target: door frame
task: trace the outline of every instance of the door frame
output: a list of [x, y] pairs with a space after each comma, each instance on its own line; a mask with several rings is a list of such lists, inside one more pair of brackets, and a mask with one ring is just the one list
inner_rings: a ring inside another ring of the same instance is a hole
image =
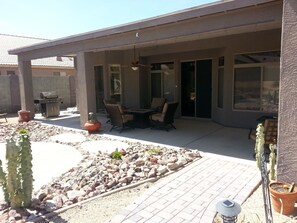
[[[182, 110], [181, 111], [181, 116], [182, 118], [191, 119], [195, 119], [212, 120], [213, 102], [213, 75], [214, 71], [213, 66], [214, 58], [210, 57], [205, 57], [207, 58], [201, 58], [182, 60], [179, 61], [179, 71], [180, 75], [179, 79], [181, 83], [180, 82], [180, 86], [182, 86], [182, 66], [181, 64], [185, 62], [194, 62], [195, 64], [195, 92], [196, 94], [197, 82], [197, 73], [196, 75], [197, 69], [197, 61], [210, 60], [211, 60], [211, 70], [212, 68], [211, 77], [211, 81], [210, 85], [211, 89], [211, 93], [210, 106], [211, 104], [210, 111], [210, 118], [206, 118], [198, 117], [196, 115], [197, 114], [196, 109], [196, 100], [195, 102], [195, 116], [182, 116]], [[181, 93], [182, 87], [180, 87], [180, 97], [179, 95], [180, 101], [181, 106], [183, 102], [182, 99], [182, 91]], [[181, 108], [182, 109], [182, 105]], [[197, 97], [196, 98], [197, 100]]]

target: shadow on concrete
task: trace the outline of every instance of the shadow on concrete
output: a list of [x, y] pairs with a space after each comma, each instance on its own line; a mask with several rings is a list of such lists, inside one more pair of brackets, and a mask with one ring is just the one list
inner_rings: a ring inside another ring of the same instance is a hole
[[[202, 152], [212, 153], [222, 155], [239, 158], [250, 160], [253, 160], [254, 148], [254, 141], [248, 139], [249, 130], [247, 129], [225, 127], [212, 121], [204, 120], [176, 119], [174, 124], [177, 129], [171, 129], [169, 132], [161, 130], [147, 128], [143, 129], [128, 129], [120, 133], [115, 130], [110, 132], [111, 125], [107, 123], [106, 116], [103, 114], [98, 115], [98, 120], [103, 124], [100, 130], [97, 134], [112, 136], [123, 137], [135, 140], [139, 140], [179, 147], [186, 147], [192, 149], [196, 149]], [[44, 123], [54, 125], [80, 130], [82, 130], [80, 123], [79, 114], [64, 114], [58, 117], [52, 118], [44, 118], [37, 114], [35, 119]]]

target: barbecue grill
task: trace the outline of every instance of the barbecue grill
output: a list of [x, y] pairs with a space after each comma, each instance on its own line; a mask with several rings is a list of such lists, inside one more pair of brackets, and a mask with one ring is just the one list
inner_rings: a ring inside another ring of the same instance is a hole
[[41, 92], [40, 94], [40, 98], [34, 100], [34, 104], [37, 104], [42, 115], [43, 116], [47, 118], [48, 117], [52, 117], [59, 116], [60, 112], [60, 104], [63, 103], [62, 99], [58, 97], [58, 96], [55, 91], [52, 91], [48, 92]]

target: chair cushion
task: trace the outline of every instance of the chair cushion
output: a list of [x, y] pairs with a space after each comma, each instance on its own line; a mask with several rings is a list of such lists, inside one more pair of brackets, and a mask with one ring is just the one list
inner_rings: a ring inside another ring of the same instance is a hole
[[165, 114], [168, 108], [168, 103], [165, 103], [163, 107], [162, 114], [166, 115]]
[[130, 121], [133, 121], [134, 117], [133, 115], [129, 114], [123, 114], [122, 117], [124, 123], [126, 123]]
[[166, 99], [164, 98], [153, 98], [152, 102], [151, 103], [151, 107], [149, 107], [153, 110], [158, 111], [156, 112], [161, 112], [163, 108], [164, 104], [166, 101]]
[[152, 120], [155, 121], [163, 122], [164, 120], [164, 118], [165, 114], [161, 113], [155, 113], [157, 114], [153, 114], [151, 117]]

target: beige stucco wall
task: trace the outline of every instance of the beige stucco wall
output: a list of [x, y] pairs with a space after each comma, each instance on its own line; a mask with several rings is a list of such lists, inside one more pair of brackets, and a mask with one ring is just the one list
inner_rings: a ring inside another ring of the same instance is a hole
[[297, 130], [296, 132], [297, 124], [297, 115], [296, 111], [297, 105], [297, 34], [297, 0], [284, 0], [283, 28], [282, 35], [282, 51], [281, 62], [280, 95], [279, 118], [279, 124], [278, 147], [279, 150], [277, 172], [277, 179], [281, 181], [285, 181], [290, 183], [293, 182], [297, 183]]

